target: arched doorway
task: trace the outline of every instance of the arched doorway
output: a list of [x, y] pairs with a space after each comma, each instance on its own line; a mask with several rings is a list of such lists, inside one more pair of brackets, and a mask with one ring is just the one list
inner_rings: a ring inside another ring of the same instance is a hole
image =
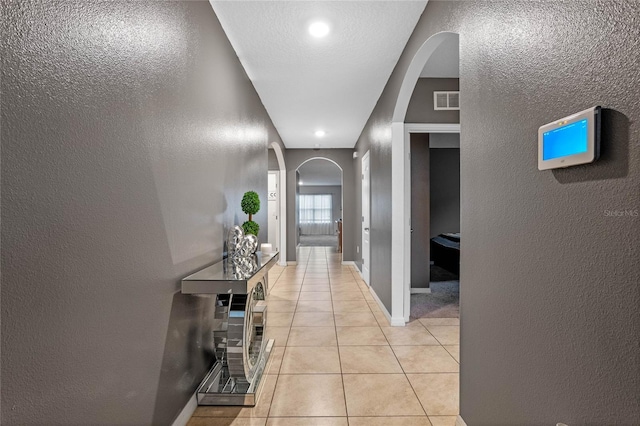
[[332, 252], [338, 253], [342, 260], [343, 191], [343, 169], [333, 160], [323, 157], [312, 157], [302, 162], [296, 170], [296, 207], [295, 211], [296, 235], [296, 247], [300, 248], [311, 247], [319, 247], [330, 248]]
[[410, 133], [460, 133], [460, 124], [426, 123], [416, 124], [406, 122], [408, 108], [417, 83], [428, 61], [440, 47], [455, 39], [457, 47], [458, 34], [453, 32], [441, 32], [430, 37], [417, 51], [408, 68], [402, 83], [392, 118], [392, 272], [392, 306], [391, 313], [393, 325], [401, 325], [409, 321], [410, 313], [411, 281], [411, 178]]

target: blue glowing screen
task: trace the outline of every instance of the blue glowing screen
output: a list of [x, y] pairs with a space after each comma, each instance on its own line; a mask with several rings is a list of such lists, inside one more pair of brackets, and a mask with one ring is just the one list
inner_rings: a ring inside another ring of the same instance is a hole
[[543, 133], [543, 160], [548, 160], [578, 154], [584, 153], [588, 151], [588, 120], [584, 119], [579, 121], [559, 127], [556, 129]]

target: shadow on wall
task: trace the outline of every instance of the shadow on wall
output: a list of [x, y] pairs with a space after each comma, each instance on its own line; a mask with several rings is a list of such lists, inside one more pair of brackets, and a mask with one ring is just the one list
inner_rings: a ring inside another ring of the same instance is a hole
[[591, 164], [586, 164], [574, 167], [552, 170], [554, 176], [559, 183], [564, 184], [579, 182], [603, 180], [624, 178], [628, 175], [629, 167], [629, 155], [630, 143], [629, 132], [630, 122], [627, 116], [620, 112], [612, 109], [603, 108], [601, 120], [601, 151], [599, 160]]
[[[159, 377], [152, 424], [162, 424], [168, 419], [175, 419], [189, 400], [205, 375], [215, 360], [214, 350], [211, 337], [212, 331], [210, 325], [213, 321], [212, 308], [213, 298], [207, 297], [196, 297], [177, 292], [173, 295], [171, 310], [165, 341], [164, 352]], [[180, 395], [180, 401], [176, 401], [176, 395]]]

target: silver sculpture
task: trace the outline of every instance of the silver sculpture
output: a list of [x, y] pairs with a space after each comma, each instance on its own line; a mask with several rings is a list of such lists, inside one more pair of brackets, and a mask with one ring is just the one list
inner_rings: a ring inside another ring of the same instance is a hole
[[229, 230], [227, 241], [227, 249], [229, 256], [228, 264], [231, 266], [233, 275], [239, 278], [253, 274], [257, 269], [257, 257], [253, 254], [257, 251], [258, 245], [258, 238], [253, 234], [245, 235], [241, 227], [235, 226]]
[[229, 230], [227, 240], [227, 250], [230, 257], [235, 253], [242, 242], [244, 238], [244, 234], [243, 229], [239, 226], [234, 226]]

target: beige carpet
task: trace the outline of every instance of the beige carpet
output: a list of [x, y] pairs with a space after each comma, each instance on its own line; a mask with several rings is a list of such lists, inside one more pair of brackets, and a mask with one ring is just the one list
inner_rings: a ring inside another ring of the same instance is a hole
[[338, 243], [337, 235], [301, 235], [299, 240], [300, 246], [312, 246], [337, 247], [337, 241]]

